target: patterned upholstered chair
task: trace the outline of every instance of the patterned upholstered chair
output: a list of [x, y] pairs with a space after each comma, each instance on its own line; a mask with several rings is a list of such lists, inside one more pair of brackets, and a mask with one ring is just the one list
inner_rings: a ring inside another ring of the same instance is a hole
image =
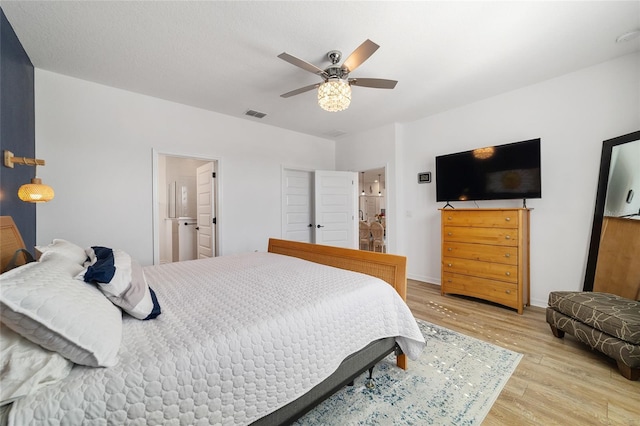
[[549, 294], [548, 306], [546, 312], [546, 319], [549, 324], [554, 335], [559, 338], [563, 338], [565, 332], [572, 335], [578, 340], [616, 360], [619, 371], [626, 378], [630, 380], [637, 380], [640, 376], [640, 301], [636, 301], [608, 293], [556, 291]]

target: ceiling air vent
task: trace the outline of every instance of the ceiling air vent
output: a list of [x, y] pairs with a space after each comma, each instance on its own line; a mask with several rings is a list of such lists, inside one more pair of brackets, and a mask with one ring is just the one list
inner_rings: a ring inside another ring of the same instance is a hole
[[254, 117], [260, 119], [264, 118], [267, 114], [253, 110], [247, 110], [245, 114], [245, 115]]
[[346, 135], [347, 132], [341, 130], [333, 129], [335, 130], [328, 131], [324, 133], [323, 134], [323, 135], [328, 137], [335, 138], [342, 137], [340, 136]]

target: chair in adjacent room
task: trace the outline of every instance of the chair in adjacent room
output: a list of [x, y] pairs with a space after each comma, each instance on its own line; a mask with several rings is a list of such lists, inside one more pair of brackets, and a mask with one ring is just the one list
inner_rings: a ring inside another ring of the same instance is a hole
[[360, 250], [366, 250], [371, 251], [371, 234], [370, 227], [368, 223], [364, 221], [359, 221], [359, 240]]
[[372, 238], [372, 248], [374, 252], [377, 251], [384, 253], [386, 252], [385, 240], [384, 235], [385, 231], [383, 225], [378, 222], [371, 222], [370, 226]]

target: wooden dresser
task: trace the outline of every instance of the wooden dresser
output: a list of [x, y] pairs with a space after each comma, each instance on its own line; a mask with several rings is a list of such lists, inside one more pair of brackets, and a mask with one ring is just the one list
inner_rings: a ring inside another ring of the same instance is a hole
[[525, 306], [530, 304], [529, 274], [529, 209], [441, 209], [442, 243], [442, 260], [441, 291], [443, 295], [447, 293], [470, 296], [490, 301], [516, 309], [521, 315]]

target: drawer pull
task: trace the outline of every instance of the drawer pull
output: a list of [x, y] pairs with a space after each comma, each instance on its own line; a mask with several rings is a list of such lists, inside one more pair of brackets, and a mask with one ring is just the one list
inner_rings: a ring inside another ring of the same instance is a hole
[[452, 236], [452, 232], [448, 232], [448, 236]]
[[511, 236], [510, 235], [506, 235], [505, 238], [505, 239], [510, 240], [511, 238]]
[[505, 256], [506, 258], [510, 258], [510, 253], [506, 253]]
[[505, 220], [508, 222], [511, 220], [510, 217], [506, 217]]
[[447, 282], [452, 283], [452, 280], [450, 279], [448, 279]]
[[511, 290], [506, 290], [505, 293], [507, 294], [511, 294]]
[[452, 217], [450, 216], [449, 215], [448, 220], [452, 220]]
[[447, 250], [451, 252], [452, 250], [452, 249], [450, 246]]
[[506, 276], [510, 276], [511, 275], [509, 271], [508, 270], [505, 274]]
[[448, 263], [448, 267], [452, 267], [452, 263]]

